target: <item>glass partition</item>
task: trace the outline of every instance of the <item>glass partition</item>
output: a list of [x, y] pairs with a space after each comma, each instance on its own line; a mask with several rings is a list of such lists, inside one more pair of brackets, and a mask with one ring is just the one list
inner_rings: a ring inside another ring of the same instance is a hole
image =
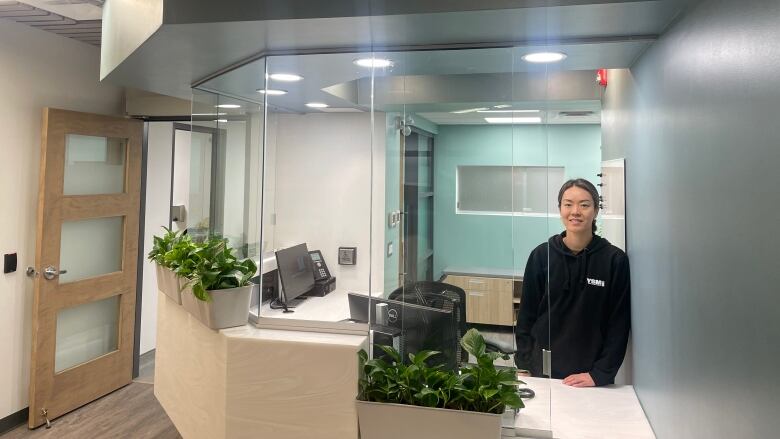
[[[195, 132], [210, 133], [198, 157], [189, 161], [191, 227], [207, 225], [209, 233], [224, 235], [244, 255], [259, 261], [258, 288], [253, 299], [253, 320], [261, 327], [369, 334], [372, 345], [392, 345], [404, 355], [431, 348], [442, 353], [429, 360], [452, 368], [476, 362], [458, 343], [468, 329], [478, 329], [492, 349], [508, 354], [494, 362], [499, 367], [519, 367], [536, 397], [526, 400], [525, 416], [514, 420], [518, 432], [552, 431], [551, 400], [569, 374], [584, 373], [596, 347], [584, 352], [584, 344], [606, 342], [582, 337], [584, 329], [593, 327], [587, 301], [577, 308], [582, 291], [598, 293], [607, 279], [590, 274], [593, 250], [568, 239], [571, 229], [578, 233], [595, 218], [601, 234], [624, 249], [623, 161], [600, 155], [600, 90], [593, 70], [570, 70], [566, 64], [534, 64], [525, 57], [539, 47], [495, 48], [307, 54], [264, 57], [213, 79], [194, 92], [190, 150], [196, 149]], [[559, 209], [558, 191], [569, 179], [586, 178], [603, 190], [586, 200], [564, 198]], [[370, 355], [384, 355], [372, 346]]]
[[355, 65], [355, 60], [369, 55], [354, 53], [270, 57], [266, 59], [265, 84], [256, 91], [266, 98], [266, 132], [264, 145], [266, 153], [266, 194], [274, 194], [264, 204], [264, 216], [271, 216], [272, 222], [264, 235], [276, 253], [279, 291], [276, 297], [262, 307], [260, 318], [290, 320], [282, 324], [309, 326], [322, 322], [323, 327], [349, 326], [350, 310], [348, 293], [368, 295], [372, 289], [370, 274], [376, 259], [372, 254], [372, 230], [371, 225], [373, 182], [372, 131], [373, 126], [370, 99], [371, 69]]
[[[513, 48], [454, 50], [376, 53], [377, 59], [385, 59], [394, 66], [374, 77], [374, 110], [386, 116], [385, 157], [385, 236], [382, 244], [384, 264], [384, 300], [373, 300], [371, 312], [378, 324], [373, 327], [373, 342], [392, 340], [404, 358], [425, 349], [442, 352], [428, 359], [429, 364], [441, 364], [448, 368], [468, 367], [478, 361], [458, 343], [469, 329], [478, 329], [490, 349], [508, 354], [494, 362], [497, 367], [514, 367], [515, 325], [522, 289], [522, 272], [529, 251], [547, 238], [547, 145], [541, 118], [528, 125], [516, 115], [536, 107], [517, 98]], [[527, 384], [543, 397], [529, 404], [536, 421], [526, 431], [550, 430], [549, 384], [541, 377]], [[532, 95], [542, 96], [544, 80], [532, 85], [541, 89]], [[560, 179], [561, 168], [551, 171]], [[374, 348], [373, 355], [383, 355], [382, 351]]]
[[238, 98], [206, 90], [194, 90], [191, 124], [175, 124], [173, 205], [184, 205], [184, 215], [172, 224], [175, 229], [186, 229], [194, 239], [201, 240], [210, 235], [225, 237], [238, 256], [255, 259], [261, 269], [253, 281], [258, 286], [253, 292], [251, 316], [256, 320], [261, 293], [261, 273], [275, 268], [269, 265], [269, 247], [261, 242], [262, 189], [263, 165], [264, 106], [261, 98], [254, 100]]

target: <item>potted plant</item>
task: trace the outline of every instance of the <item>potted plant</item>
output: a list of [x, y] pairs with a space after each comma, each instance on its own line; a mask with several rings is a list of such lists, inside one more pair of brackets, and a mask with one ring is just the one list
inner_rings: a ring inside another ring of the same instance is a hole
[[251, 297], [252, 285], [249, 280], [257, 272], [257, 266], [252, 259], [239, 260], [228, 245], [227, 239], [211, 237], [202, 244], [191, 243], [187, 246], [174, 246], [166, 257], [179, 260], [175, 272], [187, 279], [182, 296], [182, 304], [186, 310], [211, 329], [221, 329], [245, 324], [248, 318]]
[[484, 438], [497, 439], [501, 437], [501, 418], [506, 409], [517, 409], [525, 407], [517, 392], [517, 385], [525, 383], [517, 380], [515, 368], [496, 369], [492, 362], [503, 355], [495, 352], [486, 352], [484, 337], [475, 329], [470, 329], [461, 340], [461, 344], [478, 362], [473, 365], [466, 365], [455, 371], [445, 370], [442, 365], [430, 366], [429, 361], [439, 352], [425, 351], [409, 355], [409, 362], [405, 363], [394, 348], [387, 346], [379, 346], [386, 354], [387, 360], [381, 358], [368, 360], [366, 351], [359, 351], [360, 369], [359, 390], [357, 406], [360, 434], [362, 439], [394, 439], [405, 437], [462, 439]]
[[163, 226], [165, 232], [162, 237], [153, 236], [153, 247], [147, 256], [149, 260], [155, 262], [157, 282], [158, 289], [178, 304], [182, 304], [181, 291], [183, 284], [182, 280], [174, 271], [171, 260], [166, 260], [166, 256], [176, 245], [180, 245], [180, 242], [188, 240], [187, 235], [183, 235], [179, 230], [175, 232]]

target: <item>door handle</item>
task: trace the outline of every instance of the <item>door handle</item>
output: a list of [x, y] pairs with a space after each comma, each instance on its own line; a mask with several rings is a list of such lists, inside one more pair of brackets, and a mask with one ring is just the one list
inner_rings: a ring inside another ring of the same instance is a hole
[[62, 274], [66, 274], [68, 270], [58, 270], [52, 266], [49, 266], [45, 268], [44, 273], [44, 278], [48, 280], [52, 280]]

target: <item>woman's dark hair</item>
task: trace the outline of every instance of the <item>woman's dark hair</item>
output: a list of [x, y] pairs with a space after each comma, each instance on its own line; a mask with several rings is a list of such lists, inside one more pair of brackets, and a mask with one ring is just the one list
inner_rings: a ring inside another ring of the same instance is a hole
[[[597, 189], [592, 183], [585, 179], [581, 178], [576, 179], [570, 179], [563, 184], [558, 195], [558, 207], [560, 208], [563, 195], [565, 191], [573, 187], [577, 187], [587, 191], [590, 195], [592, 199], [597, 214], [600, 206], [598, 202], [599, 198]], [[597, 228], [595, 217], [592, 226], [592, 231], [595, 235]]]

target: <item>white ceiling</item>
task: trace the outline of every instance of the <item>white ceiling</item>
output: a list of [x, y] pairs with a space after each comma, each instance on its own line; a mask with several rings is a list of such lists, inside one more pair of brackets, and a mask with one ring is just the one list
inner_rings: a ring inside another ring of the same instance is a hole
[[22, 0], [23, 3], [48, 11], [58, 14], [64, 17], [79, 21], [90, 20], [102, 20], [102, 7], [105, 0]]
[[8, 1], [0, 0], [0, 18], [13, 21], [96, 46], [101, 46], [102, 24], [101, 20], [103, 0], [38, 0]]
[[[125, 51], [132, 35], [125, 42], [119, 32], [114, 47], [103, 46], [112, 61], [102, 69], [103, 78], [113, 83], [185, 98], [189, 96], [191, 85], [201, 83], [215, 74], [264, 55], [306, 51], [351, 53], [374, 50], [416, 52], [424, 54], [426, 49], [464, 49], [491, 47], [512, 47], [523, 50], [541, 47], [565, 47], [570, 53], [566, 68], [574, 69], [608, 67], [617, 68], [628, 67], [664, 30], [689, 0], [618, 1], [594, 0], [505, 1], [485, 0], [478, 2], [443, 0], [392, 1], [304, 0], [290, 2], [288, 8], [282, 8], [279, 2], [254, 2], [237, 0], [223, 3], [204, 0], [164, 0], [165, 9], [158, 27], [135, 50]], [[108, 14], [106, 20], [119, 23], [129, 19], [126, 15], [114, 17]], [[250, 82], [245, 82], [245, 90], [251, 90]], [[148, 20], [147, 16], [138, 16], [139, 20]], [[480, 68], [480, 62], [471, 67]]]
[[[486, 124], [485, 117], [508, 117], [511, 113], [483, 114], [471, 113], [459, 114], [453, 112], [471, 108], [506, 107], [492, 110], [534, 109], [546, 123], [600, 123], [601, 89], [596, 83], [595, 68], [600, 67], [616, 67], [627, 61], [621, 57], [633, 53], [632, 49], [624, 50], [619, 42], [583, 47], [569, 45], [558, 48], [569, 55], [565, 62], [547, 66], [533, 65], [522, 60], [521, 56], [534, 48], [495, 48], [414, 52], [394, 52], [374, 53], [375, 57], [387, 58], [393, 62], [393, 67], [375, 70], [372, 90], [371, 69], [356, 66], [353, 61], [362, 57], [371, 57], [370, 53], [352, 53], [276, 56], [252, 62], [205, 83], [202, 87], [220, 94], [219, 103], [237, 103], [246, 106], [246, 101], [261, 105], [264, 96], [256, 91], [265, 88], [266, 63], [268, 73], [292, 73], [304, 76], [302, 81], [290, 83], [268, 80], [268, 88], [287, 90], [284, 96], [267, 96], [268, 102], [273, 111], [308, 113], [351, 110], [366, 111], [372, 106], [379, 111], [415, 113], [441, 124]], [[306, 102], [320, 102], [332, 106], [326, 110], [306, 108]], [[588, 116], [559, 116], [564, 111], [590, 111]]]

